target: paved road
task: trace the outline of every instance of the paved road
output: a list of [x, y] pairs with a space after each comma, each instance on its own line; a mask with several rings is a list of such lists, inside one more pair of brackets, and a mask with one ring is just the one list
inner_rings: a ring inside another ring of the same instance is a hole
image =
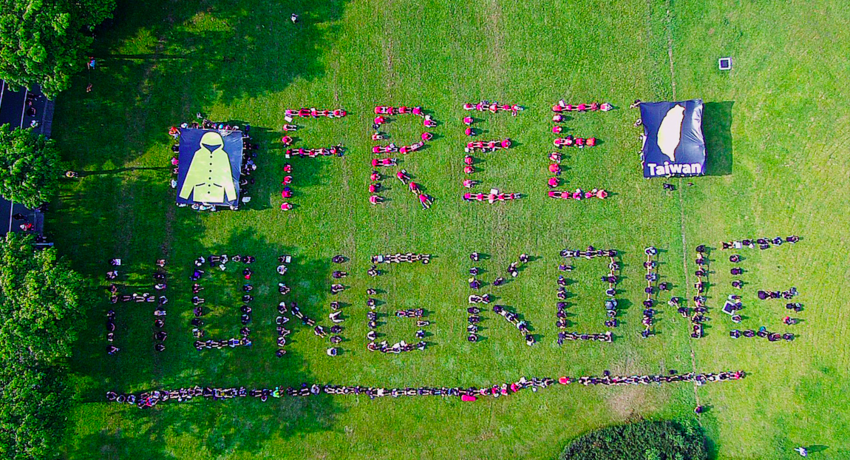
[[[36, 121], [35, 131], [49, 137], [52, 125], [53, 105], [37, 88], [33, 91], [22, 89], [18, 91], [11, 90], [4, 81], [0, 79], [0, 125], [7, 124], [12, 128], [32, 126], [33, 121]], [[42, 235], [44, 218], [41, 212], [28, 209], [19, 204], [14, 204], [0, 197], [0, 234], [4, 234], [9, 231], [23, 231], [19, 226], [24, 223], [33, 223], [34, 227], [33, 232]], [[11, 217], [15, 214], [21, 214], [25, 216], [25, 220], [16, 220]]]

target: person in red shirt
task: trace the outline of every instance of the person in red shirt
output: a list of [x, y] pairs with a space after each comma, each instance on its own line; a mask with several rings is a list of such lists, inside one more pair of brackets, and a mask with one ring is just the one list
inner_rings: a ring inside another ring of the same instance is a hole
[[405, 170], [401, 170], [396, 173], [396, 177], [404, 184], [408, 184], [407, 183], [410, 179], [411, 178], [407, 175]]

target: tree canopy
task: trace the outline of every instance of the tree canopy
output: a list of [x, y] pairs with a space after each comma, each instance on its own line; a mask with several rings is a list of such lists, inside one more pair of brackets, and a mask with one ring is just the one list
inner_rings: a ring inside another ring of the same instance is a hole
[[32, 128], [9, 130], [9, 125], [1, 125], [0, 130], [0, 195], [9, 200], [23, 204], [29, 208], [35, 208], [48, 201], [57, 191], [61, 174], [60, 158], [53, 141], [34, 133]]
[[70, 77], [85, 66], [85, 54], [92, 42], [91, 30], [111, 15], [115, 4], [113, 0], [0, 0], [0, 77], [15, 87], [23, 86], [31, 88], [36, 84], [40, 85], [45, 94], [51, 98], [70, 86]]
[[607, 427], [588, 433], [576, 439], [566, 447], [560, 456], [560, 460], [706, 460], [708, 456], [704, 437], [697, 428], [691, 425], [683, 425], [670, 421], [643, 421], [626, 425]]
[[57, 457], [64, 421], [73, 393], [67, 382], [68, 358], [71, 354], [71, 348], [83, 319], [87, 285], [83, 277], [72, 270], [66, 261], [59, 259], [54, 249], [34, 250], [32, 237], [10, 233], [0, 243], [0, 457], [10, 459], [44, 459]]

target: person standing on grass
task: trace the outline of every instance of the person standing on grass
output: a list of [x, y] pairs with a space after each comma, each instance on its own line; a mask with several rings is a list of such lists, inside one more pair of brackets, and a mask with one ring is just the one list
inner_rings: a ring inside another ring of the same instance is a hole
[[802, 446], [801, 446], [794, 449], [799, 455], [803, 457], [807, 457], [808, 453], [806, 448]]

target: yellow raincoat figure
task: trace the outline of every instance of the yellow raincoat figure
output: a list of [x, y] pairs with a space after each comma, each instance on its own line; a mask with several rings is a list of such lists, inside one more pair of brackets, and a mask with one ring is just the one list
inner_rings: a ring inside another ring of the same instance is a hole
[[179, 194], [180, 199], [188, 199], [194, 192], [193, 201], [198, 202], [216, 204], [237, 200], [236, 192], [232, 177], [231, 166], [228, 155], [223, 148], [224, 144], [222, 136], [217, 132], [207, 132], [201, 138], [199, 147], [194, 156], [185, 177], [184, 183]]

